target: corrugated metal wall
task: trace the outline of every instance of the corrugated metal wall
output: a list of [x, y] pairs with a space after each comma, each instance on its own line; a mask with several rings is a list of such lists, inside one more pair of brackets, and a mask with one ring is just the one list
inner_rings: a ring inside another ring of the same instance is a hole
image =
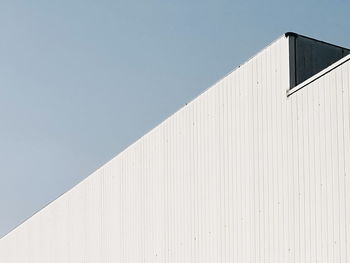
[[73, 262], [163, 262], [211, 262], [347, 262], [349, 231], [350, 194], [349, 173], [350, 128], [349, 62], [287, 98], [286, 91], [289, 87], [288, 40], [282, 37], [209, 89], [116, 157], [85, 180], [0, 240], [0, 262], [12, 263]]
[[288, 194], [290, 202], [290, 216], [287, 224], [290, 231], [288, 238], [295, 249], [294, 258], [295, 262], [350, 262], [350, 256], [350, 198], [350, 81], [350, 62], [347, 62], [329, 73], [290, 96], [288, 101], [289, 108], [288, 115], [290, 119], [289, 146], [289, 181], [290, 189]]

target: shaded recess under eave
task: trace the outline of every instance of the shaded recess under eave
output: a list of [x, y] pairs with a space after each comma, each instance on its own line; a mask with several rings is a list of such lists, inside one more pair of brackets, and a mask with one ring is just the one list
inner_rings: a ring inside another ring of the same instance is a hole
[[350, 54], [350, 49], [345, 48], [311, 38], [293, 33], [289, 32], [285, 34], [289, 39], [289, 53], [290, 75], [290, 88], [294, 87], [326, 68], [337, 61]]

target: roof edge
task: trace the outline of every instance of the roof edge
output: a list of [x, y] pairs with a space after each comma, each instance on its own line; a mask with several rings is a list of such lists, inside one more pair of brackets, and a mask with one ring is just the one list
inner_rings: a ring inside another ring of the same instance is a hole
[[283, 35], [288, 38], [289, 37], [301, 37], [315, 41], [317, 41], [317, 42], [332, 46], [343, 49], [350, 51], [350, 48], [349, 48], [342, 46], [330, 43], [330, 42], [323, 41], [318, 39], [307, 36], [293, 32], [287, 32]]

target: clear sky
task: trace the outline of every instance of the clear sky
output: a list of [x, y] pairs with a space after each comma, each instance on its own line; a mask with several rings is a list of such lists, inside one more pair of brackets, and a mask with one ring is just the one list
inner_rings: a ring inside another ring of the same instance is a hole
[[5, 234], [27, 218], [76, 184], [152, 128], [234, 68], [246, 60], [286, 31], [293, 31], [344, 46], [350, 47], [350, 2], [340, 0], [296, 1], [238, 1], [234, 0], [196, 1], [152, 1], [60, 0], [54, 1], [0, 0], [0, 237]]

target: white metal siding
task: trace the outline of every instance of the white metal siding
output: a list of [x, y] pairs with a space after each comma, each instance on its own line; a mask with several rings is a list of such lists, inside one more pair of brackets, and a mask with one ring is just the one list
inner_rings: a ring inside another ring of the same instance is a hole
[[349, 155], [350, 145], [349, 62], [287, 98], [286, 94], [289, 84], [288, 39], [282, 37], [239, 68], [227, 76], [94, 173], [85, 180], [0, 240], [0, 262], [12, 263], [83, 262], [162, 262], [197, 263], [230, 262], [347, 262], [350, 209]]
[[294, 239], [292, 244], [295, 248], [295, 262], [350, 262], [350, 247], [348, 241], [350, 237], [350, 156], [349, 152], [350, 148], [350, 63], [347, 62], [295, 93], [289, 97], [290, 119], [290, 172], [290, 181], [291, 189], [298, 189], [291, 192], [291, 216], [288, 224], [292, 230], [290, 238]]

